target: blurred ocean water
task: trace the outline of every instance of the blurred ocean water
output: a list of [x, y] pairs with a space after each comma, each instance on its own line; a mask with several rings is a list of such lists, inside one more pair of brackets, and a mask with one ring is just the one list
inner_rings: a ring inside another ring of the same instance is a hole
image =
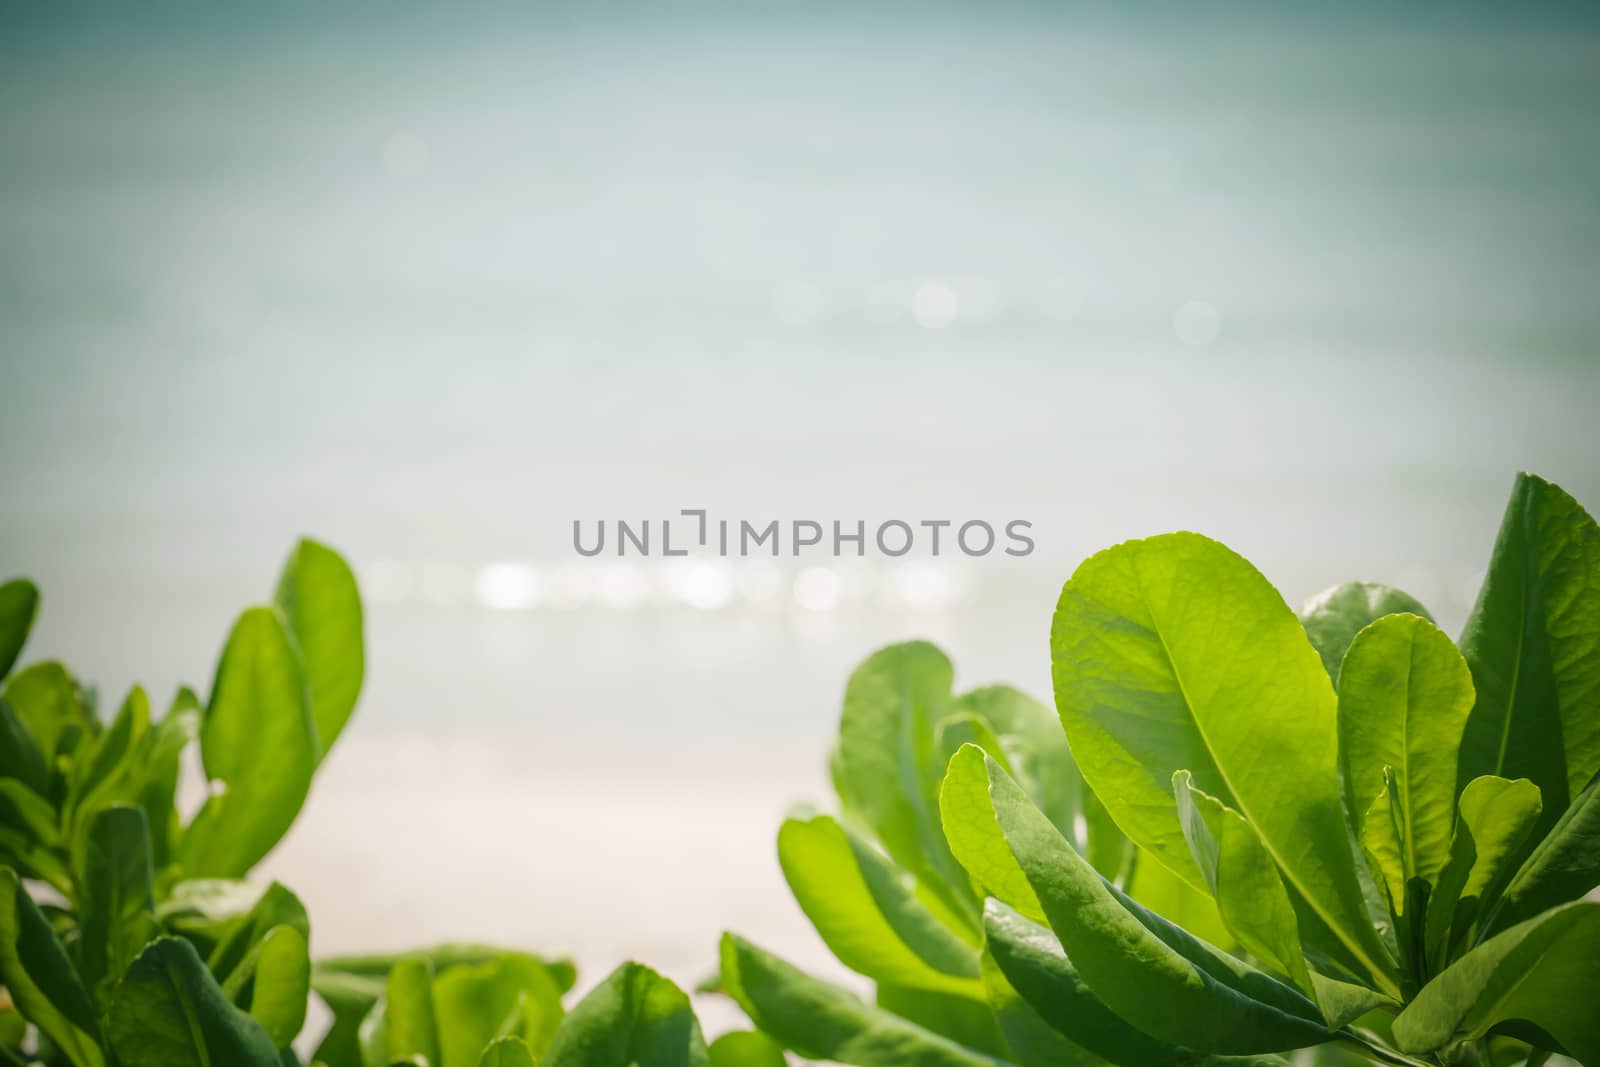
[[[1394, 581], [1422, 598], [1453, 629], [1469, 607], [1513, 472], [1532, 468], [1600, 508], [1594, 410], [1599, 391], [1600, 22], [1586, 8], [1175, 6], [704, 5], [653, 6], [264, 5], [224, 9], [10, 7], [0, 17], [0, 570], [35, 575], [47, 596], [33, 654], [66, 656], [111, 699], [131, 682], [204, 684], [233, 610], [263, 596], [295, 535], [312, 532], [356, 560], [369, 594], [370, 675], [362, 712], [279, 863], [341, 948], [465, 931], [442, 903], [473, 894], [497, 849], [519, 854], [473, 921], [572, 938], [586, 960], [637, 950], [685, 973], [708, 964], [717, 921], [779, 922], [776, 946], [805, 955], [810, 944], [778, 885], [770, 838], [785, 803], [823, 796], [822, 762], [847, 670], [877, 644], [920, 634], [945, 644], [967, 684], [1008, 679], [1048, 697], [1047, 621], [1061, 582], [1087, 552], [1128, 537], [1187, 527], [1218, 536], [1257, 562], [1292, 602], [1346, 577]], [[1013, 559], [585, 561], [570, 550], [571, 521], [668, 516], [692, 506], [734, 519], [1030, 519], [1038, 551]], [[626, 912], [642, 867], [662, 886], [658, 910]], [[387, 912], [339, 892], [361, 874], [380, 882]], [[428, 850], [451, 859], [408, 874]]]

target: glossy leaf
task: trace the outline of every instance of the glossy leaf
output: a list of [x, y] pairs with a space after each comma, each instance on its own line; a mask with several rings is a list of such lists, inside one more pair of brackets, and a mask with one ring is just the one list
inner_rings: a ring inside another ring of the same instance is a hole
[[1544, 480], [1523, 473], [1516, 480], [1479, 597], [1462, 633], [1460, 645], [1472, 672], [1477, 698], [1462, 746], [1461, 785], [1483, 775], [1530, 779], [1540, 789], [1545, 807], [1539, 831], [1546, 831], [1600, 767], [1600, 527], [1569, 494]]
[[1002, 1061], [965, 1047], [863, 1001], [847, 991], [815, 979], [730, 933], [722, 940], [722, 985], [763, 1033], [804, 1057], [863, 1067], [900, 1067], [911, 1062], [923, 1067], [999, 1067]]
[[92, 1001], [50, 923], [34, 904], [14, 871], [0, 867], [0, 981], [21, 1013], [50, 1038], [75, 1067], [105, 1067], [106, 1060], [99, 1046], [99, 1029]]
[[1202, 891], [1205, 883], [1187, 849], [1171, 788], [1172, 774], [1189, 769], [1197, 786], [1240, 813], [1260, 839], [1291, 891], [1336, 939], [1340, 950], [1394, 995], [1393, 961], [1371, 921], [1349, 841], [1338, 782], [1335, 698], [1328, 676], [1300, 624], [1270, 584], [1249, 563], [1218, 543], [1194, 534], [1173, 534], [1119, 545], [1086, 560], [1062, 590], [1051, 635], [1057, 707], [1083, 775], [1129, 837]]
[[1558, 908], [1510, 928], [1479, 945], [1427, 984], [1394, 1022], [1394, 1034], [1402, 1051], [1424, 1054], [1459, 1039], [1474, 1039], [1496, 1029], [1549, 1048], [1545, 1035], [1559, 1043], [1561, 1050], [1584, 1063], [1600, 1063], [1600, 1013], [1594, 1010], [1593, 991], [1600, 987], [1600, 903], [1580, 902]]
[[647, 967], [629, 961], [615, 970], [573, 1008], [556, 1033], [541, 1064], [550, 1067], [705, 1067], [709, 1055], [688, 998], [676, 985]]
[[1485, 928], [1488, 933], [1493, 933], [1532, 917], [1549, 908], [1580, 898], [1600, 884], [1600, 775], [1596, 775], [1585, 788], [1548, 834], [1535, 848], [1509, 882]]
[[1008, 848], [1026, 876], [1066, 954], [1090, 990], [1115, 1013], [1153, 1037], [1197, 1051], [1237, 1054], [1277, 1051], [1319, 1043], [1329, 1038], [1313, 1003], [1284, 983], [1198, 940], [1115, 890], [1084, 861], [996, 763], [975, 747], [967, 747], [951, 761], [950, 777], [986, 775], [994, 820]]
[[262, 1025], [230, 1003], [192, 946], [180, 938], [163, 937], [151, 943], [137, 958], [113, 993], [107, 1020], [107, 1035], [121, 1067], [212, 1067], [225, 1063], [232, 1067], [280, 1067], [279, 1053]]
[[286, 562], [277, 590], [276, 602], [301, 653], [318, 746], [318, 759], [325, 755], [339, 736], [354, 709], [364, 678], [363, 612], [356, 581], [346, 562], [334, 550], [308, 539], [302, 539]]
[[1402, 831], [1400, 856], [1406, 882], [1417, 877], [1432, 886], [1448, 859], [1455, 814], [1460, 740], [1474, 702], [1470, 669], [1450, 638], [1427, 620], [1412, 614], [1390, 614], [1360, 631], [1350, 646], [1339, 678], [1338, 713], [1340, 754], [1351, 814], [1362, 815], [1371, 807], [1383, 785], [1385, 767], [1393, 769], [1396, 789], [1387, 800]]
[[801, 906], [832, 952], [848, 967], [877, 981], [978, 994], [978, 949], [953, 933], [919, 896], [906, 875], [827, 815], [803, 820], [790, 818], [779, 832], [779, 860], [787, 880]]
[[293, 821], [307, 795], [318, 751], [299, 654], [276, 612], [268, 608], [252, 608], [240, 616], [224, 649], [200, 732], [201, 751], [207, 778], [224, 789], [208, 799], [183, 838], [182, 865], [189, 876], [241, 877], [273, 848]]
[[981, 965], [987, 998], [1010, 1053], [1007, 1058], [1025, 1067], [1100, 1067], [1110, 1061], [1074, 1043], [1053, 1028], [1013, 987], [991, 953], [985, 951]]
[[1330, 678], [1339, 682], [1341, 665], [1352, 642], [1360, 631], [1384, 616], [1400, 613], [1411, 614], [1431, 621], [1431, 615], [1419, 601], [1400, 590], [1382, 584], [1367, 582], [1346, 582], [1323, 591], [1306, 600], [1299, 612], [1299, 617], [1311, 643], [1318, 653]]
[[0, 679], [5, 678], [13, 667], [25, 643], [37, 614], [39, 599], [37, 588], [28, 579], [16, 578], [0, 584]]
[[838, 741], [833, 760], [835, 787], [847, 812], [870, 828], [892, 858], [955, 908], [961, 907], [968, 886], [939, 831], [937, 789], [943, 766], [935, 728], [950, 714], [953, 668], [943, 653], [927, 642], [909, 642], [879, 650], [853, 671], [846, 688]]
[[1485, 775], [1468, 784], [1461, 795], [1451, 858], [1440, 878], [1437, 892], [1429, 899], [1426, 941], [1429, 961], [1435, 969], [1442, 967], [1449, 950], [1474, 923], [1480, 910], [1494, 900], [1514, 872], [1524, 844], [1540, 817], [1541, 803], [1538, 790], [1528, 779], [1509, 780]]
[[148, 831], [142, 809], [115, 805], [99, 812], [88, 826], [78, 904], [81, 931], [79, 953], [80, 972], [85, 985], [103, 1002], [112, 983], [119, 979], [148, 942], [161, 932], [155, 917], [153, 874]]

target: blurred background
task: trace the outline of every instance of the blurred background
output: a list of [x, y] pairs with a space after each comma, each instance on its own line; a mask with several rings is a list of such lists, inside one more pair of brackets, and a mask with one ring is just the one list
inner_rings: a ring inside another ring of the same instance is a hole
[[[826, 799], [824, 762], [848, 669], [881, 643], [924, 635], [950, 651], [963, 686], [1005, 679], [1048, 699], [1048, 619], [1061, 583], [1087, 553], [1124, 538], [1186, 527], [1219, 537], [1252, 559], [1293, 602], [1344, 578], [1401, 584], [1454, 631], [1472, 601], [1515, 470], [1532, 469], [1599, 507], [1600, 18], [1594, 9], [1492, 5], [858, 5], [773, 3], [6, 6], [0, 28], [0, 572], [33, 575], [46, 596], [30, 657], [64, 656], [112, 702], [135, 680], [162, 698], [181, 680], [203, 687], [235, 611], [270, 594], [279, 564], [301, 532], [334, 544], [356, 564], [368, 601], [368, 680], [360, 712], [319, 779], [300, 825], [266, 867], [306, 898], [322, 953], [474, 937], [575, 954], [593, 980], [627, 954], [691, 983], [710, 971], [724, 926], [836, 974], [780, 880], [773, 835], [790, 802]], [[733, 520], [1029, 519], [1038, 548], [1029, 558], [584, 560], [571, 550], [572, 521], [660, 518], [694, 506]]]

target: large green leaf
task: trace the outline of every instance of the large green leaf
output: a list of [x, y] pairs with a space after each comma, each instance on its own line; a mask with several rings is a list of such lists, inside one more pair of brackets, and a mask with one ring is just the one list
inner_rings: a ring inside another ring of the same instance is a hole
[[953, 993], [878, 983], [874, 1002], [879, 1007], [968, 1048], [1003, 1058], [1007, 1051], [992, 1010], [985, 998], [981, 978], [972, 994]]
[[1594, 992], [1600, 985], [1600, 903], [1582, 902], [1566, 905], [1514, 926], [1480, 944], [1427, 984], [1394, 1022], [1394, 1035], [1402, 1051], [1424, 1054], [1456, 1040], [1477, 1038], [1495, 1029], [1547, 1048], [1558, 1042], [1561, 1050], [1583, 1063], [1600, 1063], [1600, 1011], [1595, 1011]]
[[82, 695], [77, 684], [62, 664], [52, 661], [32, 665], [11, 676], [4, 686], [3, 697], [48, 760], [58, 754], [66, 736], [77, 732], [93, 733], [94, 725], [83, 704]]
[[508, 951], [483, 962], [458, 964], [437, 970], [433, 986], [442, 1067], [474, 1067], [483, 1047], [496, 1036], [519, 1035], [536, 1055], [543, 1055], [562, 1018], [560, 991], [550, 972], [536, 957]]
[[286, 562], [275, 598], [303, 658], [320, 760], [334, 744], [354, 709], [364, 678], [363, 612], [356, 581], [346, 562], [334, 550], [309, 539], [302, 539]]
[[299, 1033], [305, 1021], [310, 988], [311, 959], [306, 935], [294, 926], [280, 925], [268, 931], [255, 955], [250, 972], [248, 1012], [262, 1026], [276, 1047], [287, 1048]]
[[873, 654], [853, 672], [847, 684], [837, 746], [832, 761], [835, 788], [846, 811], [871, 829], [890, 856], [932, 890], [941, 894], [950, 907], [971, 911], [970, 926], [976, 930], [976, 903], [967, 901], [966, 881], [946, 844], [938, 822], [937, 790], [944, 759], [938, 745], [937, 726], [950, 714], [953, 668], [941, 650], [923, 641], [890, 646]]
[[426, 959], [414, 958], [398, 962], [388, 975], [386, 987], [386, 1015], [388, 1027], [385, 1052], [391, 1060], [406, 1060], [420, 1056], [430, 1064], [441, 1063], [437, 1017], [433, 997], [433, 969]]
[[1149, 1035], [1202, 1052], [1250, 1054], [1303, 1047], [1330, 1039], [1315, 1004], [1291, 987], [1197, 939], [1122, 895], [1089, 866], [992, 759], [970, 745], [953, 758], [948, 775], [953, 778], [987, 778], [987, 797], [1001, 840], [1025, 875], [1064, 950], [1090, 990], [1113, 1011]]
[[624, 963], [574, 1006], [558, 1029], [541, 1064], [552, 1067], [706, 1067], [709, 1054], [688, 998], [675, 984], [640, 963]]
[[[1074, 761], [1056, 715], [1049, 707], [1017, 689], [1001, 684], [974, 689], [957, 697], [951, 709], [956, 715], [970, 714], [987, 724], [1010, 772], [1038, 806], [1081, 852], [1088, 848], [1082, 815], [1086, 787]], [[943, 749], [935, 772], [939, 777], [959, 744]]]
[[160, 929], [155, 917], [153, 878], [148, 829], [144, 813], [140, 808], [117, 805], [102, 810], [89, 823], [79, 884], [79, 970], [85, 985], [103, 1002], [112, 983], [118, 979]]
[[1546, 481], [1524, 473], [1517, 478], [1493, 551], [1487, 576], [1461, 637], [1461, 647], [1473, 674], [1477, 697], [1462, 745], [1461, 785], [1483, 775], [1530, 779], [1542, 791], [1544, 812], [1539, 831], [1546, 832], [1600, 766], [1600, 529], [1573, 497]]
[[39, 599], [37, 588], [28, 579], [16, 578], [0, 584], [0, 680], [9, 674], [25, 643], [37, 614]]
[[1427, 620], [1412, 614], [1391, 614], [1362, 629], [1350, 646], [1339, 678], [1338, 711], [1340, 753], [1351, 815], [1360, 816], [1371, 807], [1383, 785], [1384, 767], [1393, 768], [1397, 788], [1388, 801], [1403, 831], [1401, 857], [1406, 882], [1417, 877], [1432, 886], [1448, 860], [1455, 813], [1460, 740], [1473, 703], [1472, 678], [1466, 663], [1450, 638]]
[[734, 935], [726, 934], [722, 941], [721, 968], [722, 986], [763, 1032], [801, 1056], [862, 1067], [904, 1067], [907, 1063], [925, 1067], [999, 1067], [1003, 1062], [963, 1046], [859, 999], [845, 990], [813, 978]]
[[1401, 590], [1372, 582], [1346, 582], [1327, 589], [1307, 600], [1300, 609], [1299, 617], [1311, 643], [1316, 649], [1330, 678], [1336, 681], [1340, 680], [1340, 668], [1351, 643], [1360, 631], [1384, 616], [1397, 613], [1407, 613], [1431, 620], [1431, 616], [1421, 603]]
[[1600, 774], [1596, 774], [1546, 837], [1538, 844], [1507, 885], [1492, 915], [1488, 917], [1483, 928], [1486, 933], [1494, 933], [1557, 905], [1578, 899], [1600, 884]]
[[979, 995], [977, 947], [956, 934], [918, 894], [914, 881], [828, 815], [820, 815], [807, 819], [787, 819], [779, 833], [779, 860], [786, 878], [801, 906], [831, 950], [845, 965], [875, 981]]
[[986, 950], [981, 965], [987, 998], [1010, 1053], [1007, 1058], [1025, 1067], [1100, 1067], [1111, 1062], [1076, 1044], [1057, 1031], [1011, 984], [992, 954]]
[[221, 657], [200, 735], [203, 768], [216, 789], [184, 836], [181, 863], [188, 876], [240, 877], [273, 848], [294, 820], [306, 796], [318, 756], [315, 728], [309, 710], [306, 682], [299, 655], [277, 612], [265, 607], [248, 609], [237, 621]]
[[1197, 888], [1206, 887], [1184, 839], [1171, 786], [1173, 773], [1189, 769], [1197, 786], [1241, 814], [1260, 839], [1291, 891], [1337, 941], [1338, 948], [1392, 995], [1399, 993], [1392, 958], [1371, 921], [1350, 844], [1338, 784], [1335, 696], [1327, 674], [1296, 616], [1254, 567], [1226, 547], [1196, 534], [1179, 533], [1125, 543], [1086, 560], [1063, 588], [1052, 628], [1052, 655], [1057, 705], [1075, 757], [1086, 779], [1128, 836]]
[[23, 1016], [47, 1035], [75, 1067], [105, 1067], [106, 1059], [99, 1046], [99, 1029], [92, 1001], [50, 923], [37, 908], [14, 871], [0, 867], [0, 981]]
[[1540, 791], [1527, 779], [1507, 780], [1492, 775], [1473, 780], [1462, 792], [1450, 859], [1440, 876], [1437, 891], [1429, 898], [1425, 942], [1429, 963], [1436, 971], [1472, 926], [1483, 907], [1490, 906], [1513, 873], [1524, 844], [1540, 816]]
[[107, 1035], [121, 1067], [281, 1067], [279, 1053], [262, 1025], [230, 1003], [192, 946], [181, 938], [163, 937], [151, 943], [135, 961], [114, 991], [107, 1019]]

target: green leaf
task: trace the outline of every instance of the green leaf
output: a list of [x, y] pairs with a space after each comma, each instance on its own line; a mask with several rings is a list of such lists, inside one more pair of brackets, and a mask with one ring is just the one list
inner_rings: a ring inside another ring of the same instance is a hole
[[1007, 1056], [1007, 1049], [997, 1027], [993, 1012], [985, 999], [980, 977], [974, 992], [968, 995], [878, 983], [875, 999], [877, 1006], [934, 1033], [939, 1034], [965, 1047], [999, 1057]]
[[1600, 884], [1600, 774], [1597, 774], [1513, 876], [1484, 927], [1487, 933], [1497, 932], [1560, 904], [1579, 899]]
[[23, 647], [37, 614], [39, 599], [37, 588], [28, 579], [18, 578], [0, 584], [0, 680], [10, 673]]
[[1381, 771], [1382, 787], [1361, 819], [1360, 842], [1387, 898], [1389, 911], [1396, 917], [1406, 914], [1406, 877], [1404, 853], [1404, 832], [1393, 796], [1398, 790], [1393, 769], [1386, 766]]
[[1306, 995], [1316, 994], [1301, 946], [1298, 925], [1292, 903], [1274, 865], [1255, 834], [1238, 813], [1196, 787], [1188, 771], [1179, 771], [1174, 777], [1173, 786], [1186, 837], [1218, 907], [1223, 924], [1249, 953], [1292, 980]]
[[778, 850], [783, 873], [802, 908], [834, 955], [845, 965], [875, 981], [979, 995], [977, 949], [944, 924], [921, 898], [907, 875], [828, 816], [818, 815], [807, 820], [787, 819], [779, 831]]
[[1461, 794], [1450, 862], [1441, 875], [1437, 892], [1429, 900], [1425, 941], [1431, 967], [1438, 969], [1484, 908], [1491, 905], [1513, 873], [1524, 843], [1539, 819], [1541, 804], [1538, 788], [1525, 778], [1513, 781], [1485, 775], [1470, 782]]
[[181, 688], [164, 718], [154, 725], [145, 736], [137, 758], [144, 774], [137, 791], [137, 802], [145, 809], [151, 835], [152, 852], [158, 870], [172, 861], [178, 838], [182, 831], [175, 803], [181, 756], [190, 743], [198, 737], [202, 711], [198, 698], [188, 688]]
[[1370, 809], [1382, 784], [1384, 767], [1393, 768], [1397, 789], [1388, 799], [1402, 832], [1400, 856], [1406, 881], [1417, 878], [1432, 886], [1449, 858], [1455, 806], [1460, 740], [1474, 700], [1470, 669], [1450, 638], [1427, 620], [1412, 614], [1392, 614], [1371, 624], [1356, 636], [1343, 662], [1338, 695], [1339, 745], [1351, 813], [1359, 815]]
[[1360, 631], [1384, 616], [1401, 613], [1414, 615], [1431, 621], [1431, 615], [1419, 601], [1398, 589], [1372, 582], [1346, 582], [1327, 589], [1308, 599], [1300, 609], [1299, 617], [1309, 639], [1321, 658], [1330, 678], [1339, 682], [1341, 665], [1352, 642]]
[[1393, 960], [1370, 919], [1350, 843], [1338, 783], [1335, 693], [1297, 618], [1258, 571], [1224, 546], [1195, 534], [1179, 533], [1123, 544], [1087, 559], [1063, 588], [1051, 633], [1057, 708], [1083, 775], [1129, 837], [1202, 891], [1205, 883], [1187, 849], [1171, 788], [1172, 774], [1189, 769], [1197, 786], [1240, 813], [1261, 840], [1295, 898], [1329, 931], [1341, 951], [1392, 995], [1398, 995]]
[[1493, 1029], [1547, 1048], [1559, 1044], [1559, 1050], [1584, 1063], [1600, 1063], [1600, 1013], [1594, 1010], [1593, 991], [1600, 986], [1600, 903], [1582, 902], [1562, 906], [1510, 928], [1477, 946], [1426, 985], [1394, 1022], [1394, 1035], [1402, 1051], [1427, 1053], [1456, 1040], [1479, 1038]]
[[75, 1067], [105, 1067], [106, 1061], [98, 1042], [99, 1032], [94, 1007], [54, 929], [32, 901], [14, 870], [0, 867], [0, 980], [19, 1011], [52, 1041]]
[[923, 641], [890, 646], [873, 654], [852, 673], [846, 688], [837, 748], [833, 760], [835, 786], [845, 810], [870, 828], [896, 863], [913, 873], [930, 891], [939, 892], [950, 908], [967, 914], [975, 931], [977, 908], [961, 870], [946, 845], [938, 820], [937, 789], [943, 766], [935, 728], [950, 714], [953, 668], [941, 650]]
[[1600, 767], [1600, 527], [1569, 494], [1544, 480], [1525, 474], [1517, 477], [1479, 597], [1462, 633], [1461, 647], [1473, 675], [1477, 698], [1462, 745], [1461, 785], [1483, 775], [1530, 779], [1540, 789], [1545, 807], [1538, 834], [1545, 833]]
[[297, 1037], [305, 1021], [310, 988], [311, 961], [308, 943], [304, 933], [292, 926], [280, 925], [269, 930], [261, 942], [251, 973], [248, 1012], [265, 1030], [276, 1047], [285, 1048]]
[[273, 848], [292, 823], [308, 791], [318, 751], [299, 654], [276, 612], [268, 608], [250, 608], [239, 618], [223, 652], [200, 733], [202, 759], [208, 779], [225, 788], [208, 799], [183, 838], [181, 863], [188, 876], [241, 877]]
[[1025, 873], [1006, 844], [989, 797], [989, 780], [976, 761], [959, 759], [961, 749], [952, 757], [940, 792], [940, 805], [944, 831], [953, 854], [981, 890], [1035, 921], [1045, 922], [1045, 913]]
[[[252, 974], [260, 948], [270, 932], [279, 927], [293, 927], [308, 942], [310, 934], [310, 923], [303, 904], [295, 894], [279, 883], [273, 882], [263, 892], [247, 886], [240, 892], [211, 902], [213, 909], [210, 923], [195, 922], [191, 915], [173, 926], [183, 930], [201, 949], [209, 946], [207, 966], [231, 994], [241, 990]], [[248, 910], [226, 910], [243, 906], [248, 902]], [[181, 883], [191, 892], [195, 883]]]
[[486, 1046], [478, 1062], [478, 1067], [536, 1067], [537, 1062], [525, 1041], [516, 1036], [508, 1036], [497, 1039]]
[[[1057, 715], [1047, 706], [1013, 687], [997, 685], [978, 688], [956, 698], [951, 710], [958, 716], [971, 715], [986, 724], [1008, 770], [1038, 806], [1081, 852], [1087, 853], [1089, 842], [1085, 839], [1083, 821], [1086, 786], [1069, 749]], [[940, 778], [959, 743], [943, 748], [934, 773]]]
[[986, 950], [981, 963], [987, 998], [1010, 1053], [1006, 1058], [1026, 1067], [1101, 1067], [1109, 1061], [1069, 1040], [1055, 1029], [1014, 989], [991, 953]]
[[555, 1034], [541, 1067], [702, 1067], [707, 1064], [708, 1052], [688, 998], [676, 985], [647, 967], [628, 961], [615, 970], [574, 1007]]
[[1149, 1035], [1177, 1045], [1206, 1052], [1249, 1054], [1302, 1047], [1330, 1039], [1314, 1004], [1290, 986], [1206, 944], [1139, 905], [1107, 884], [1076, 852], [994, 761], [970, 746], [952, 760], [949, 777], [986, 777], [994, 820], [1007, 847], [1026, 876], [1066, 954], [1090, 990], [1113, 1011]]
[[152, 942], [136, 959], [114, 992], [107, 1017], [107, 1033], [120, 1067], [279, 1067], [281, 1061], [275, 1046], [261, 1025], [230, 1003], [190, 943], [178, 938], [164, 937]]
[[438, 970], [432, 983], [442, 1067], [474, 1067], [483, 1047], [495, 1037], [511, 1035], [522, 1037], [536, 1056], [542, 1056], [563, 1016], [559, 988], [550, 973], [539, 960], [526, 954], [507, 952], [481, 963], [463, 963]]
[[61, 751], [66, 736], [75, 731], [91, 733], [94, 727], [83, 705], [80, 689], [62, 664], [54, 661], [34, 664], [11, 676], [4, 687], [3, 698], [31, 736], [48, 763]]
[[730, 933], [722, 939], [722, 981], [725, 990], [765, 1034], [803, 1057], [863, 1067], [899, 1067], [913, 1063], [921, 1067], [997, 1067], [1003, 1062], [961, 1045], [863, 1001], [844, 990], [813, 978]]
[[318, 745], [318, 760], [325, 756], [343, 729], [355, 707], [364, 677], [363, 611], [355, 578], [344, 560], [332, 549], [308, 539], [301, 539], [286, 563], [277, 589], [276, 602], [302, 655]]
[[142, 809], [118, 805], [101, 810], [88, 825], [82, 873], [79, 879], [80, 971], [83, 981], [102, 1004], [109, 995], [111, 984], [119, 979], [148, 942], [161, 932], [155, 917], [152, 862], [146, 820]]
[[388, 1028], [386, 1052], [391, 1059], [404, 1059], [421, 1056], [430, 1064], [441, 1063], [436, 1016], [433, 998], [433, 978], [431, 965], [424, 959], [414, 958], [398, 962], [388, 975], [386, 992]]
[[708, 1051], [708, 1067], [788, 1067], [782, 1046], [768, 1036], [757, 1031], [732, 1031], [722, 1035], [710, 1044]]
[[1236, 945], [1235, 939], [1223, 922], [1216, 902], [1205, 892], [1192, 886], [1146, 853], [1140, 850], [1134, 861], [1126, 890], [1127, 896], [1156, 914], [1215, 946], [1231, 951]]
[[0, 697], [0, 766], [6, 769], [6, 776], [19, 780], [35, 792], [42, 794], [48, 789], [48, 774], [45, 756], [23, 722], [4, 699]]

